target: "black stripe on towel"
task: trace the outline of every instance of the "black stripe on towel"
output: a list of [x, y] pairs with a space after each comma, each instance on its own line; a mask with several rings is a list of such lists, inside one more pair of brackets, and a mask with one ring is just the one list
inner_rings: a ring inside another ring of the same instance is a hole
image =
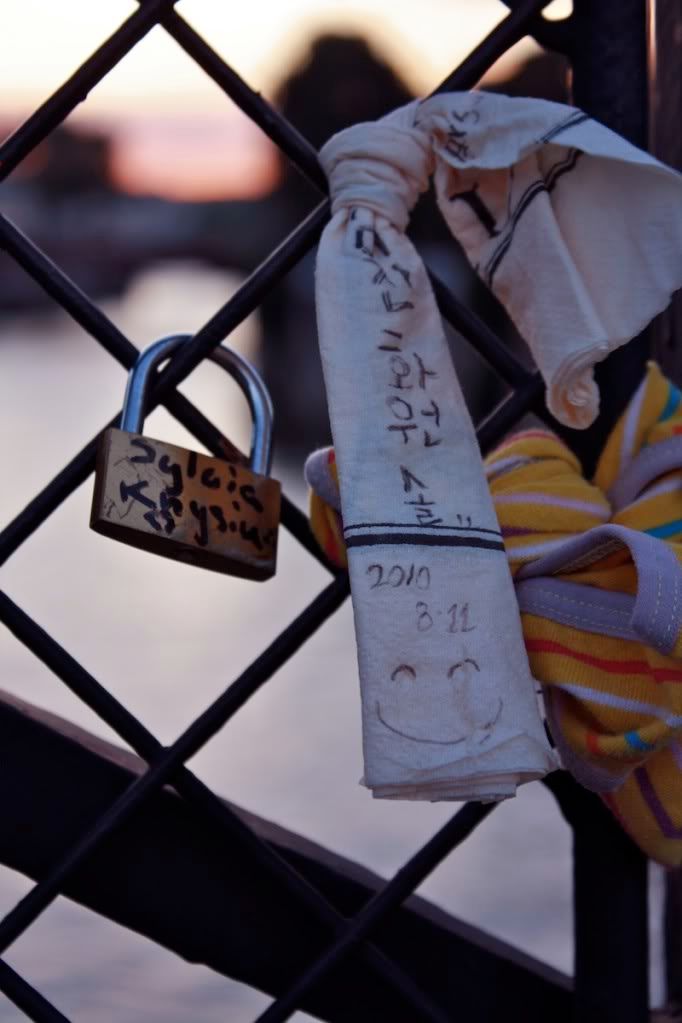
[[511, 244], [519, 221], [531, 202], [540, 194], [552, 192], [561, 177], [573, 170], [583, 152], [574, 149], [569, 151], [569, 156], [552, 167], [545, 178], [537, 181], [528, 187], [515, 209], [503, 239], [489, 260], [485, 271], [489, 286], [492, 286], [494, 275]]
[[[471, 525], [465, 526], [455, 526], [438, 524], [437, 526], [429, 526], [428, 524], [421, 527], [427, 530], [453, 531], [470, 533], [487, 533], [499, 537], [503, 536], [500, 531], [484, 527], [480, 527]], [[376, 522], [365, 522], [363, 523], [351, 524], [344, 527], [344, 534], [348, 534], [351, 530], [366, 529], [374, 529], [383, 527], [390, 528], [396, 528], [400, 530], [409, 530], [414, 527], [414, 523]]]
[[546, 144], [555, 139], [560, 134], [567, 130], [576, 126], [590, 119], [588, 115], [583, 112], [576, 112], [566, 120], [558, 124], [540, 139], [539, 141]]
[[495, 550], [504, 552], [505, 548], [502, 542], [475, 537], [449, 536], [436, 535], [429, 533], [370, 533], [345, 537], [346, 548], [388, 545], [436, 546], [474, 548]]

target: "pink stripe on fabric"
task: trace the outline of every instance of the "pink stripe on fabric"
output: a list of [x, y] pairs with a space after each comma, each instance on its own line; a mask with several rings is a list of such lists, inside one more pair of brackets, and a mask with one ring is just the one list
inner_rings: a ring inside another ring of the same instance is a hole
[[535, 504], [561, 507], [585, 512], [605, 521], [610, 517], [610, 509], [594, 503], [571, 498], [563, 498], [545, 494], [531, 492], [533, 493], [519, 493], [494, 495], [494, 503], [515, 504]]
[[503, 471], [521, 466], [533, 462], [535, 459], [525, 456], [513, 456], [498, 460], [491, 464], [485, 466], [486, 476], [490, 479], [494, 478], [497, 474]]
[[557, 435], [548, 430], [534, 430], [530, 430], [522, 431], [515, 433], [502, 442], [498, 447], [498, 451], [516, 442], [534, 438], [546, 440], [552, 440], [561, 442]]
[[646, 714], [662, 721], [672, 728], [682, 728], [682, 715], [675, 715], [663, 707], [643, 701], [618, 696], [612, 693], [577, 684], [560, 682], [553, 680], [550, 684], [557, 686], [560, 690], [576, 697], [600, 705], [613, 707], [634, 714]]
[[646, 490], [634, 501], [625, 507], [633, 508], [655, 497], [682, 489], [682, 477], [678, 475], [675, 478], [666, 480], [653, 486]]
[[524, 546], [520, 545], [507, 550], [507, 555], [510, 560], [515, 560], [525, 557], [532, 557], [547, 554], [560, 547], [566, 543], [566, 536], [560, 539], [547, 541], [537, 544]]

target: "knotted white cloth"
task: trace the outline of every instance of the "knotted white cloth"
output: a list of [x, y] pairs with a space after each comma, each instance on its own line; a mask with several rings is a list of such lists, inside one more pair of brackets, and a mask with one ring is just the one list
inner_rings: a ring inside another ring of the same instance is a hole
[[364, 783], [380, 798], [498, 800], [515, 794], [518, 784], [542, 776], [555, 766], [541, 723], [501, 535], [485, 481], [475, 436], [448, 352], [443, 329], [424, 266], [404, 232], [413, 205], [433, 172], [440, 209], [474, 264], [508, 308], [547, 382], [550, 409], [564, 422], [585, 427], [598, 411], [591, 366], [639, 331], [666, 303], [679, 281], [682, 224], [679, 177], [577, 111], [556, 104], [470, 93], [444, 95], [405, 106], [377, 123], [356, 125], [331, 139], [319, 154], [330, 183], [333, 215], [319, 246], [316, 285], [319, 338], [338, 467], [357, 639], [363, 717]]

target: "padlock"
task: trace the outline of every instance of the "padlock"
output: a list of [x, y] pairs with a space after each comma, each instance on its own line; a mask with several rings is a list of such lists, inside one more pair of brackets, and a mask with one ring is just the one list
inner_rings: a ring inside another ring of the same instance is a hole
[[273, 412], [269, 394], [259, 374], [241, 355], [220, 344], [210, 356], [237, 381], [247, 397], [253, 421], [253, 427], [249, 465], [216, 458], [142, 435], [142, 431], [151, 374], [191, 335], [176, 335], [160, 340], [141, 353], [129, 376], [120, 429], [110, 428], [103, 434], [98, 451], [90, 526], [94, 531], [144, 550], [220, 572], [259, 581], [270, 578], [275, 572], [281, 492], [280, 483], [266, 475], [270, 471]]

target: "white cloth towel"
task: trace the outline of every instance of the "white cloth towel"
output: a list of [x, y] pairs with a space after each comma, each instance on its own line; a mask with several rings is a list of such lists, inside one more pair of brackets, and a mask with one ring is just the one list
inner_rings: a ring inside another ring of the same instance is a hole
[[528, 345], [547, 386], [547, 405], [555, 417], [568, 426], [583, 428], [591, 424], [599, 411], [599, 394], [593, 378], [593, 366], [639, 333], [669, 302], [674, 291], [682, 285], [682, 176], [576, 109], [555, 103], [474, 92], [429, 99], [417, 116], [429, 129], [437, 156], [435, 178], [439, 206], [450, 229], [463, 246], [472, 265], [505, 306]]
[[337, 459], [355, 619], [363, 714], [364, 782], [378, 798], [498, 800], [515, 794], [518, 784], [542, 776], [555, 765], [541, 722], [501, 535], [484, 478], [477, 443], [448, 352], [443, 329], [424, 266], [404, 232], [413, 205], [433, 172], [440, 208], [471, 259], [509, 309], [547, 381], [550, 409], [565, 423], [587, 426], [598, 410], [590, 366], [635, 334], [667, 301], [680, 276], [680, 178], [579, 112], [556, 104], [474, 93], [442, 95], [406, 106], [375, 124], [356, 125], [331, 139], [319, 154], [330, 183], [333, 215], [319, 246], [316, 283], [319, 337]]

